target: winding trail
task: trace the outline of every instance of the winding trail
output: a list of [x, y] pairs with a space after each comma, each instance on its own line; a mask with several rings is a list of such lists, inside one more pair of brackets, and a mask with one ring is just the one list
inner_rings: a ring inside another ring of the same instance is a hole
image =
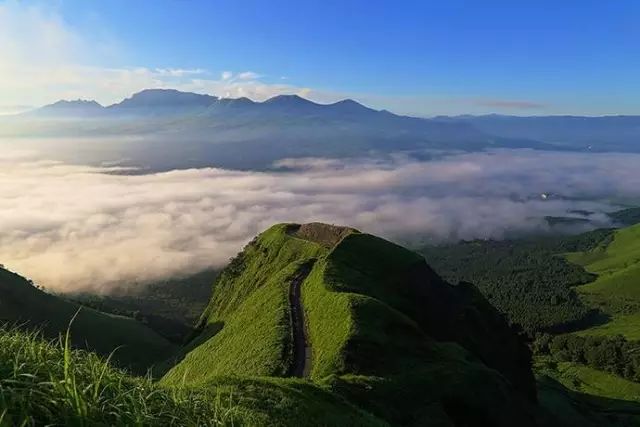
[[291, 281], [290, 285], [289, 296], [291, 319], [291, 324], [293, 339], [293, 362], [290, 371], [290, 376], [299, 377], [301, 378], [310, 376], [311, 366], [311, 348], [307, 338], [307, 331], [301, 299], [301, 286], [313, 267], [315, 260], [302, 266]]

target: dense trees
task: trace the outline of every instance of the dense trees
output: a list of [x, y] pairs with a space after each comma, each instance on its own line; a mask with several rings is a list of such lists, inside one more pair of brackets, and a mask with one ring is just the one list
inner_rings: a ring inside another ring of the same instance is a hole
[[556, 361], [565, 362], [572, 362], [582, 364], [620, 376], [633, 381], [640, 381], [640, 342], [627, 340], [622, 336], [605, 337], [591, 336], [582, 336], [569, 334], [554, 336], [543, 334], [538, 337], [534, 346], [536, 353], [542, 355], [551, 355]]
[[521, 325], [525, 331], [532, 333], [536, 331], [563, 331], [588, 321], [594, 312], [579, 300], [574, 290], [574, 286], [591, 282], [595, 277], [579, 266], [569, 263], [559, 253], [588, 250], [600, 244], [605, 244], [611, 237], [611, 230], [597, 230], [576, 236], [570, 236], [500, 241], [473, 241], [437, 247], [425, 247], [420, 250], [432, 267], [447, 280], [453, 283], [467, 281], [475, 284], [494, 306], [506, 314], [511, 322]]

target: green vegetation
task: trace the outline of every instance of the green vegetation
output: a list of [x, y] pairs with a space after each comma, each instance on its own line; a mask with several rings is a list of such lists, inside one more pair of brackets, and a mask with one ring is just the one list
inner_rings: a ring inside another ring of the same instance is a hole
[[640, 302], [640, 286], [638, 286], [640, 275], [640, 224], [614, 231], [613, 240], [606, 245], [601, 245], [589, 251], [577, 252], [567, 254], [567, 260], [580, 265], [590, 272], [598, 276], [596, 280], [589, 284], [580, 288], [582, 293], [594, 295], [601, 295], [607, 299], [614, 297], [620, 301], [628, 301], [633, 303]]
[[640, 426], [640, 405], [637, 400], [640, 387], [637, 383], [625, 380], [613, 375], [569, 362], [562, 362], [558, 363], [545, 358], [541, 358], [536, 361], [535, 369], [537, 373], [539, 396], [539, 403], [541, 410], [541, 425], [556, 425], [566, 427], [621, 427]]
[[[432, 270], [421, 255], [379, 238], [352, 229], [321, 224], [277, 224], [259, 235], [216, 277], [212, 294], [186, 346], [174, 353], [166, 341], [136, 320], [83, 308], [71, 328], [73, 345], [82, 347], [73, 334], [89, 324], [103, 332], [99, 337], [105, 357], [123, 339], [120, 321], [153, 335], [165, 346], [162, 378], [157, 383], [109, 366], [100, 356], [56, 343], [46, 343], [34, 335], [14, 330], [0, 330], [0, 417], [0, 425], [52, 423], [82, 425], [360, 425], [525, 426], [536, 425], [617, 426], [640, 425], [640, 385], [630, 380], [640, 381], [640, 342], [607, 335], [623, 329], [632, 338], [634, 319], [639, 318], [632, 281], [598, 290], [597, 281], [625, 270], [633, 271], [640, 232], [601, 230], [577, 236], [502, 242], [471, 242], [421, 250], [445, 277], [460, 283], [453, 287]], [[0, 312], [13, 322], [22, 318], [9, 302], [18, 301], [25, 312], [39, 306], [77, 309], [77, 304], [42, 292], [15, 274], [6, 272], [0, 290], [10, 296], [0, 300]], [[304, 312], [305, 337], [311, 352], [306, 378], [291, 378], [293, 365], [301, 359], [293, 344], [301, 329], [293, 324], [291, 287], [296, 278], [302, 278], [300, 298]], [[150, 316], [154, 313], [134, 313], [135, 301], [83, 300], [116, 313], [131, 315], [167, 334]], [[531, 335], [538, 334], [536, 366], [537, 378], [533, 377], [531, 354], [523, 339], [487, 300], [493, 301], [514, 323], [522, 323]], [[66, 330], [60, 320], [53, 328], [35, 314], [29, 321], [53, 338]], [[613, 317], [612, 322], [584, 329], [596, 308]], [[163, 292], [180, 307], [189, 303], [167, 287]], [[538, 332], [581, 329], [558, 337]], [[158, 359], [138, 360], [140, 368], [152, 366]], [[169, 303], [162, 314], [181, 312]], [[22, 299], [8, 298], [17, 291]], [[466, 281], [477, 281], [479, 290]]]
[[609, 216], [612, 220], [624, 226], [628, 226], [640, 223], [640, 207], [633, 207], [610, 213]]
[[[538, 335], [535, 345], [538, 394], [544, 425], [556, 422], [560, 425], [587, 426], [621, 426], [640, 425], [640, 348], [640, 317], [640, 262], [640, 224], [619, 230], [599, 230], [575, 236], [527, 239], [500, 242], [486, 241], [465, 242], [454, 245], [426, 248], [421, 251], [438, 272], [451, 281], [473, 281], [487, 298], [509, 317], [512, 322], [521, 324], [531, 336]], [[618, 223], [637, 222], [637, 208], [612, 215]], [[537, 333], [541, 331], [573, 333], [555, 336]]]
[[573, 287], [591, 282], [595, 277], [579, 266], [568, 262], [558, 254], [570, 251], [588, 250], [610, 239], [611, 230], [598, 230], [577, 236], [498, 241], [474, 241], [435, 247], [425, 247], [420, 250], [432, 267], [447, 280], [454, 283], [465, 281], [473, 283], [495, 307], [507, 315], [510, 321], [519, 325], [530, 334], [542, 330], [553, 331], [564, 330], [588, 321], [592, 310], [579, 299]]
[[105, 312], [127, 315], [131, 317], [142, 316], [154, 316], [173, 320], [190, 325], [194, 325], [204, 310], [211, 295], [211, 286], [217, 276], [217, 270], [206, 270], [193, 275], [149, 283], [141, 283], [113, 289], [109, 295], [97, 295], [89, 293], [81, 293], [68, 296], [83, 305], [90, 306]]
[[234, 420], [234, 408], [226, 400], [211, 398], [207, 393], [165, 389], [155, 385], [148, 379], [130, 377], [122, 371], [114, 368], [93, 353], [70, 350], [68, 339], [51, 343], [44, 342], [37, 334], [3, 329], [0, 332], [0, 426], [71, 425], [83, 426], [88, 425], [216, 425]]
[[342, 425], [381, 426], [386, 424], [361, 411], [326, 390], [303, 381], [262, 378], [219, 378], [200, 388], [163, 387], [146, 378], [132, 377], [120, 370], [112, 368], [109, 363], [92, 353], [70, 349], [66, 341], [48, 343], [36, 334], [23, 332], [13, 329], [1, 329], [0, 334], [0, 426], [73, 425], [80, 426], [101, 425], [179, 426], [266, 425], [292, 426], [307, 425]]
[[218, 272], [214, 270], [206, 270], [196, 274], [185, 277], [165, 280], [146, 284], [136, 284], [123, 288], [119, 288], [107, 295], [98, 295], [83, 293], [65, 296], [81, 305], [106, 313], [133, 318], [144, 324], [172, 342], [182, 345], [193, 332], [193, 327], [205, 308], [211, 295], [211, 286]]
[[[200, 384], [218, 375], [283, 376], [289, 369], [292, 353], [288, 298], [288, 283], [301, 265], [319, 255], [325, 249], [318, 244], [291, 237], [287, 234], [287, 225], [279, 225], [269, 229], [248, 245], [217, 278], [210, 303], [201, 318], [198, 327], [202, 333], [186, 347], [184, 359], [165, 376], [164, 381], [175, 384], [184, 381], [193, 384]], [[206, 371], [200, 368], [207, 365]]]
[[66, 332], [71, 319], [76, 316], [71, 328], [72, 343], [74, 347], [88, 349], [104, 356], [110, 355], [114, 351], [113, 360], [120, 366], [128, 368], [143, 374], [155, 363], [167, 359], [176, 349], [170, 342], [143, 324], [131, 318], [103, 313], [77, 304], [44, 292], [19, 275], [4, 269], [0, 268], [0, 322], [20, 325], [24, 328], [38, 329], [48, 338], [55, 339]]
[[334, 399], [346, 400], [390, 424], [408, 425], [466, 423], [472, 418], [488, 425], [511, 425], [515, 422], [526, 423], [534, 391], [528, 351], [496, 311], [470, 286], [453, 287], [440, 279], [417, 254], [379, 238], [348, 229], [317, 224], [304, 226], [282, 224], [270, 228], [249, 244], [217, 278], [211, 300], [198, 325], [199, 332], [189, 344], [178, 362], [160, 382], [167, 386], [203, 387], [232, 375], [287, 376], [293, 360], [289, 289], [292, 280], [303, 266], [314, 265], [302, 284], [302, 299], [312, 356], [309, 382], [285, 378], [277, 380], [283, 386], [302, 384], [330, 391]]
[[628, 341], [622, 336], [609, 337], [585, 336], [566, 334], [553, 337], [549, 335], [543, 335], [536, 340], [536, 352], [541, 355], [548, 355], [558, 362], [571, 362], [584, 365], [625, 378], [632, 381], [640, 382], [640, 341]]

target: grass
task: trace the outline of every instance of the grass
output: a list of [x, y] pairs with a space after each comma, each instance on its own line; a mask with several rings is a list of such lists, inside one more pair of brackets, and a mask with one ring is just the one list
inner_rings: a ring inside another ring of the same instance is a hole
[[577, 332], [582, 335], [590, 335], [605, 336], [622, 335], [631, 340], [640, 339], [640, 224], [614, 231], [612, 240], [589, 251], [569, 253], [565, 255], [569, 261], [582, 266], [589, 272], [597, 275], [596, 280], [588, 284], [577, 287], [583, 301], [589, 305], [599, 309], [608, 314], [611, 319], [606, 323]]
[[70, 349], [69, 335], [59, 341], [46, 341], [37, 333], [4, 328], [0, 330], [0, 427], [49, 425], [92, 426], [126, 425], [137, 426], [251, 426], [264, 425], [297, 426], [301, 425], [320, 426], [356, 425], [361, 426], [385, 426], [384, 422], [350, 404], [329, 390], [300, 380], [290, 379], [235, 377], [216, 377], [199, 387], [167, 387], [154, 382], [148, 377], [134, 377], [110, 365], [109, 361], [89, 352]]
[[17, 274], [0, 268], [0, 321], [22, 325], [26, 328], [39, 329], [46, 338], [54, 339], [65, 332], [72, 317], [76, 317], [71, 328], [73, 346], [94, 351], [106, 357], [117, 347], [118, 349], [113, 356], [114, 362], [123, 367], [129, 368], [140, 373], [145, 373], [153, 364], [169, 357], [176, 348], [164, 338], [143, 324], [131, 318], [103, 313], [89, 308], [83, 308], [78, 312], [80, 306], [64, 299], [44, 292], [31, 285], [27, 280]]
[[611, 319], [611, 320], [604, 324], [592, 327], [574, 333], [585, 336], [589, 335], [594, 336], [610, 336], [621, 335], [630, 340], [640, 340], [640, 313], [635, 313], [631, 314], [614, 314]]
[[[299, 405], [313, 405], [303, 411], [287, 403], [281, 417], [302, 425], [323, 401], [351, 403], [373, 415], [375, 423], [384, 420], [392, 424], [437, 425], [438, 419], [444, 425], [469, 423], [474, 417], [488, 425], [510, 425], [525, 413], [526, 399], [513, 391], [506, 379], [456, 343], [439, 343], [427, 334], [413, 316], [434, 307], [420, 305], [422, 285], [434, 291], [431, 298], [447, 297], [437, 304], [448, 305], [458, 292], [438, 278], [417, 254], [377, 237], [353, 231], [344, 234], [338, 229], [331, 229], [330, 239], [315, 225], [304, 228], [305, 233], [296, 233], [293, 226], [282, 224], [270, 228], [245, 248], [218, 277], [210, 305], [200, 321], [201, 332], [189, 345], [182, 360], [163, 377], [161, 384], [169, 386], [203, 387], [228, 381], [241, 388], [237, 404], [248, 403], [254, 411], [264, 399], [265, 412], [278, 413], [280, 404], [292, 401]], [[302, 265], [313, 260], [315, 264], [302, 284], [302, 301], [312, 353], [310, 380], [283, 379], [292, 360], [288, 292], [291, 280]], [[464, 311], [464, 316], [480, 316], [473, 321], [486, 327], [482, 307]], [[463, 315], [447, 324], [453, 330], [464, 327]], [[336, 418], [327, 418], [326, 425], [341, 425]], [[458, 419], [460, 413], [469, 414], [469, 420]], [[475, 329], [473, 335], [487, 334], [485, 330]], [[261, 395], [267, 387], [275, 396]], [[474, 303], [470, 298], [457, 308]], [[437, 313], [447, 313], [447, 308], [436, 308]], [[253, 390], [262, 397], [254, 401]], [[438, 329], [434, 315], [432, 328]], [[502, 332], [490, 329], [496, 337]], [[452, 340], [464, 335], [458, 331]], [[293, 394], [302, 400], [291, 401]], [[325, 418], [339, 415], [326, 413]], [[436, 290], [446, 286], [442, 294]]]
[[582, 365], [570, 362], [551, 362], [543, 358], [539, 358], [536, 364], [536, 370], [541, 373], [548, 375], [555, 379], [570, 390], [594, 396], [627, 401], [640, 402], [640, 383], [633, 382], [614, 375]]
[[567, 254], [567, 259], [582, 266], [588, 271], [599, 276], [595, 281], [579, 288], [581, 292], [589, 294], [604, 294], [640, 301], [640, 224], [633, 226], [615, 231], [613, 239], [606, 247], [600, 247], [591, 251]]
[[163, 388], [155, 384], [148, 378], [131, 377], [121, 370], [111, 367], [109, 363], [93, 353], [70, 349], [69, 334], [64, 340], [47, 342], [37, 333], [3, 328], [0, 332], [0, 426], [68, 425], [73, 426], [105, 425], [159, 425], [196, 425], [211, 426], [232, 424], [240, 414], [236, 414], [232, 402], [220, 400], [206, 393]]
[[200, 327], [203, 331], [198, 338], [187, 347], [183, 359], [164, 376], [163, 382], [167, 384], [201, 384], [216, 376], [223, 375], [285, 376], [292, 361], [291, 335], [288, 293], [291, 279], [302, 265], [326, 252], [325, 248], [315, 243], [289, 236], [286, 225], [282, 224], [273, 227], [263, 233], [242, 252], [220, 275], [214, 286], [214, 291], [210, 304], [200, 320]]

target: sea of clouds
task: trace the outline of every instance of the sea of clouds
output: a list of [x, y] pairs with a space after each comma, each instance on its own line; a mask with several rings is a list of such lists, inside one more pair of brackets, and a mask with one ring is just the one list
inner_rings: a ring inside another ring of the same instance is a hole
[[[319, 221], [347, 225], [400, 241], [421, 238], [436, 241], [481, 238], [502, 238], [506, 235], [548, 230], [544, 215], [563, 216], [570, 210], [583, 209], [597, 212], [590, 218], [607, 225], [606, 211], [615, 209], [610, 200], [640, 198], [640, 155], [543, 152], [528, 150], [503, 150], [490, 152], [454, 154], [423, 162], [403, 154], [344, 160], [316, 159], [292, 159], [279, 161], [275, 171], [257, 172], [210, 168], [179, 170], [150, 174], [132, 174], [120, 168], [73, 165], [38, 159], [33, 153], [8, 151], [0, 155], [0, 263], [53, 290], [63, 292], [82, 290], [107, 292], [113, 287], [194, 273], [209, 267], [221, 267], [254, 236], [274, 223]], [[543, 201], [541, 193], [555, 194]]]

